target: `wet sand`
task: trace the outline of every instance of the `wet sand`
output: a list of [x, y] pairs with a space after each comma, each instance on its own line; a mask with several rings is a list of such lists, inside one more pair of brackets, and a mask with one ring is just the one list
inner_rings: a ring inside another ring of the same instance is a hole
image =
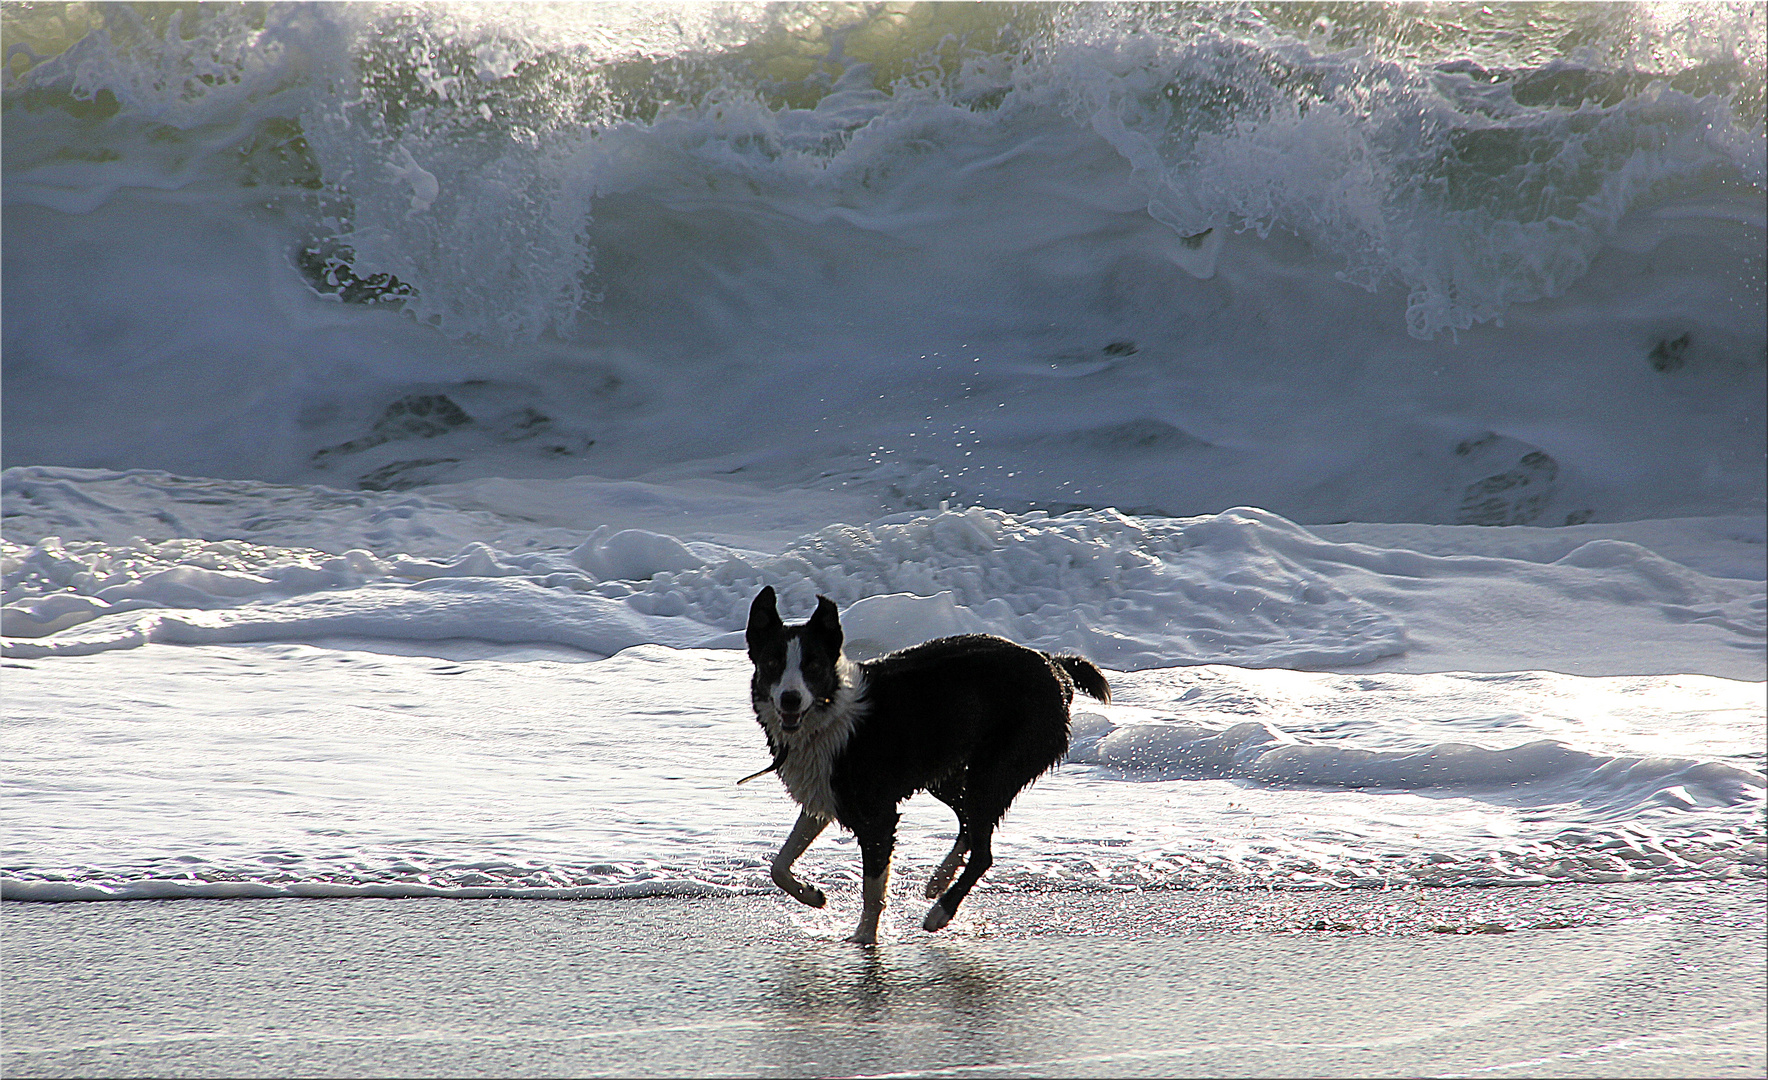
[[834, 894], [829, 912], [812, 912], [779, 897], [602, 901], [382, 900], [203, 900], [1, 905], [6, 1076], [224, 1075], [1245, 1076], [1761, 1076], [1765, 1069], [1765, 884], [1752, 882], [1334, 893], [978, 894], [952, 929], [930, 936], [917, 928], [924, 901], [897, 894], [878, 948], [843, 943], [857, 897]]

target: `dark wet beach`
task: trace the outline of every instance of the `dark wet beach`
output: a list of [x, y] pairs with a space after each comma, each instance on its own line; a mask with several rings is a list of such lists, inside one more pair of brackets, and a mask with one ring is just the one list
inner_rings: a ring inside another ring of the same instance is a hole
[[1747, 882], [1303, 893], [978, 894], [967, 917], [937, 936], [915, 928], [922, 902], [900, 894], [886, 916], [887, 939], [874, 950], [842, 943], [855, 898], [836, 894], [824, 914], [772, 897], [555, 902], [495, 900], [210, 900], [4, 905], [5, 1073], [9, 1076], [227, 1075], [1248, 1076], [1301, 1075], [1760, 1076], [1764, 1068], [1764, 884]]

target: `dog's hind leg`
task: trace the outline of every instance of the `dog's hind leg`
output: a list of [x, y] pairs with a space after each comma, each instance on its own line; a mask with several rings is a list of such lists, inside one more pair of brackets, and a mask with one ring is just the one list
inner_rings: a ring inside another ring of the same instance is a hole
[[929, 911], [922, 926], [929, 932], [944, 928], [978, 880], [992, 865], [992, 834], [1008, 807], [1027, 784], [1057, 762], [1066, 748], [1066, 724], [1059, 718], [1027, 732], [1028, 738], [1010, 750], [1008, 756], [987, 762], [972, 762], [967, 772], [961, 813], [971, 845], [967, 866]]
[[848, 940], [860, 944], [876, 944], [878, 924], [885, 906], [898, 815], [893, 809], [857, 826], [854, 830], [862, 851], [863, 887], [863, 906], [860, 920], [855, 932]]
[[958, 817], [959, 829], [954, 843], [949, 853], [932, 875], [926, 887], [925, 894], [928, 899], [937, 898], [948, 887], [954, 876], [963, 866], [971, 845], [968, 827], [962, 805], [963, 791], [960, 774], [955, 778], [948, 778], [929, 786], [928, 791], [951, 808]]
[[968, 863], [964, 870], [929, 910], [922, 925], [929, 933], [941, 929], [948, 923], [973, 886], [992, 865], [992, 833], [1018, 788], [1013, 786], [1003, 797], [993, 789], [1002, 784], [990, 783], [989, 771], [972, 767], [966, 788], [963, 811], [970, 843]]
[[929, 910], [923, 924], [925, 930], [931, 932], [939, 930], [948, 924], [957, 909], [976, 882], [992, 865], [991, 835], [993, 822], [977, 829], [969, 855], [968, 865], [956, 881]]
[[955, 875], [964, 865], [970, 849], [970, 843], [967, 837], [961, 834], [945, 858], [929, 879], [925, 892], [926, 897], [930, 899], [937, 898], [949, 885]]
[[787, 893], [806, 905], [819, 908], [825, 905], [826, 897], [820, 889], [800, 882], [793, 874], [792, 867], [797, 859], [826, 827], [827, 821], [804, 810], [800, 815], [790, 834], [772, 863], [772, 880]]

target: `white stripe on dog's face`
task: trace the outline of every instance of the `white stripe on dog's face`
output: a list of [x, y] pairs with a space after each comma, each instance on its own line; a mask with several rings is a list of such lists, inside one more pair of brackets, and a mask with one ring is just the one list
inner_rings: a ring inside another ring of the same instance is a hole
[[[772, 693], [772, 704], [782, 713], [796, 714], [806, 709], [813, 699], [804, 677], [802, 643], [796, 636], [787, 642], [785, 668]], [[786, 698], [789, 693], [797, 695], [795, 699]]]

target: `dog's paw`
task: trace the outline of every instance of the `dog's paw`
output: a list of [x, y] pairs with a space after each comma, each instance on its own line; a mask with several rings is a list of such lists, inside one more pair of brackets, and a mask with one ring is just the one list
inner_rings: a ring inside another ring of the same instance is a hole
[[924, 895], [929, 899], [938, 900], [949, 886], [956, 875], [958, 867], [954, 867], [950, 870], [936, 872], [929, 881], [926, 887]]
[[826, 896], [822, 890], [813, 886], [806, 886], [804, 894], [798, 898], [805, 904], [814, 908], [823, 908], [826, 904]]
[[929, 911], [923, 923], [924, 930], [931, 932], [938, 931], [949, 923], [951, 916], [940, 904], [935, 904]]
[[846, 942], [855, 944], [872, 946], [876, 946], [876, 936], [875, 932], [857, 931], [845, 939]]

